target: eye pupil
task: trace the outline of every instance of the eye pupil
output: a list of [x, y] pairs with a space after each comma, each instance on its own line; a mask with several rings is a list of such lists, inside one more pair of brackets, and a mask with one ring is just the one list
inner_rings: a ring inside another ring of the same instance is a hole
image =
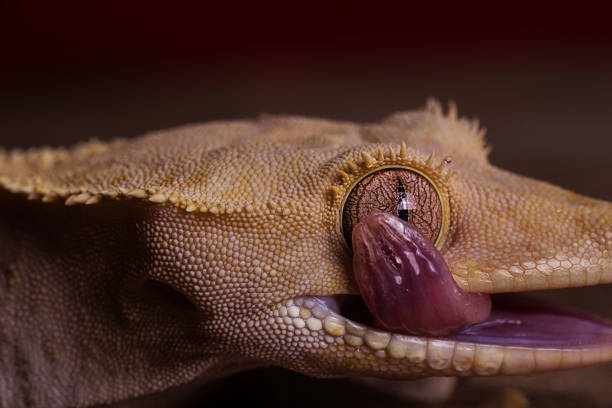
[[410, 211], [416, 209], [416, 204], [414, 201], [414, 197], [410, 194], [410, 200], [405, 190], [402, 182], [400, 177], [397, 177], [398, 186], [397, 193], [397, 209], [398, 217], [406, 222], [410, 222]]
[[342, 211], [342, 229], [347, 245], [352, 249], [352, 231], [354, 226], [373, 212], [386, 212], [397, 216], [405, 221], [410, 222], [434, 242], [438, 236], [442, 223], [442, 205], [438, 194], [429, 179], [417, 172], [406, 168], [384, 168], [367, 175], [353, 186], [346, 199]]

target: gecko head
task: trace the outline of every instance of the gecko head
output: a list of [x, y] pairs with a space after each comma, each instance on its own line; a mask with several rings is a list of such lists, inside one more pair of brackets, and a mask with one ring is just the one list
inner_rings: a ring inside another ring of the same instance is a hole
[[[455, 109], [444, 115], [434, 102], [423, 111], [397, 114], [376, 125], [358, 125], [297, 118], [264, 118], [259, 126], [267, 131], [253, 137], [252, 143], [232, 145], [212, 151], [203, 191], [211, 191], [205, 212], [188, 213], [172, 205], [152, 206], [143, 228], [150, 255], [149, 278], [163, 282], [184, 294], [201, 311], [203, 331], [219, 353], [259, 363], [278, 365], [316, 376], [366, 375], [394, 378], [412, 378], [433, 375], [468, 375], [523, 374], [612, 360], [612, 324], [600, 318], [527, 298], [510, 296], [504, 293], [612, 283], [612, 204], [580, 196], [562, 188], [507, 172], [489, 164], [481, 130], [474, 122], [457, 118]], [[375, 211], [397, 215], [398, 179], [410, 198], [412, 224], [433, 243], [460, 291], [492, 294], [493, 310], [484, 321], [441, 335], [420, 335], [390, 330], [375, 322], [354, 277], [352, 230]]]
[[[379, 123], [363, 125], [294, 117], [272, 116], [257, 120], [209, 123], [153, 133], [131, 141], [92, 142], [65, 149], [44, 148], [0, 153], [0, 184], [4, 211], [0, 293], [8, 321], [2, 333], [8, 335], [6, 370], [27, 382], [28, 387], [8, 387], [25, 401], [59, 405], [94, 405], [150, 393], [200, 377], [206, 379], [246, 367], [275, 365], [322, 377], [359, 375], [404, 379], [428, 376], [523, 374], [612, 360], [612, 324], [605, 319], [535, 300], [523, 292], [612, 282], [612, 205], [495, 168], [488, 163], [482, 133], [474, 122], [458, 119], [454, 107], [446, 114], [433, 102], [425, 110], [394, 115]], [[46, 205], [62, 197], [66, 205]], [[17, 194], [28, 195], [28, 205]]]

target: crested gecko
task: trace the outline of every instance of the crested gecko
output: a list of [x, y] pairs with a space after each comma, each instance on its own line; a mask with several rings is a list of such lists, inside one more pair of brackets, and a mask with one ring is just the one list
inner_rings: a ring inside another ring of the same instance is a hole
[[[275, 365], [316, 377], [363, 376], [396, 379], [413, 379], [434, 376], [520, 375], [612, 361], [612, 324], [604, 319], [525, 298], [505, 299], [506, 293], [612, 283], [612, 205], [497, 168], [488, 163], [484, 134], [476, 122], [458, 117], [454, 105], [446, 112], [433, 100], [422, 110], [394, 114], [378, 123], [361, 124], [291, 116], [263, 116], [256, 120], [220, 121], [150, 133], [136, 139], [85, 143], [69, 148], [40, 148], [23, 151], [0, 151], [0, 312], [0, 406], [87, 406], [113, 403], [153, 393], [193, 381], [205, 381], [247, 368]], [[353, 273], [352, 230], [371, 210], [393, 212], [398, 178], [412, 196], [413, 223], [436, 247], [461, 291], [493, 295], [491, 316], [508, 316], [497, 330], [492, 318], [442, 336], [395, 332], [373, 322]], [[545, 314], [548, 324], [536, 319], [534, 310]]]

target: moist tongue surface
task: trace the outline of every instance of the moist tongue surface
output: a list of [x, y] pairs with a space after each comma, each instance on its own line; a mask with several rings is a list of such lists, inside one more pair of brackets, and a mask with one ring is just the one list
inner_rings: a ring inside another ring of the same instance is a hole
[[353, 269], [362, 296], [369, 310], [379, 325], [390, 331], [425, 336], [436, 336], [449, 335], [469, 324], [481, 322], [489, 316], [491, 305], [490, 296], [483, 294], [464, 292], [455, 282], [443, 258], [431, 242], [413, 225], [387, 213], [373, 213], [354, 227], [352, 235], [352, 245], [354, 250]]

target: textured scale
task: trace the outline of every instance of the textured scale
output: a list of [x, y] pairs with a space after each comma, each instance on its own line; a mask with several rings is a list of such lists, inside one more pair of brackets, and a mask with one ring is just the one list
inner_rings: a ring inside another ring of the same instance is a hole
[[475, 122], [457, 118], [454, 110], [445, 116], [437, 103], [430, 103], [425, 110], [396, 114], [376, 124], [355, 124], [297, 117], [265, 116], [253, 121], [218, 122], [155, 132], [130, 141], [92, 142], [68, 149], [36, 149], [23, 152], [0, 152], [0, 314], [0, 406], [81, 406], [112, 402], [146, 395], [197, 379], [204, 381], [241, 369], [272, 364], [320, 377], [359, 375], [402, 379], [436, 375], [490, 374], [531, 372], [536, 368], [551, 369], [610, 359], [612, 355], [570, 354], [557, 366], [549, 352], [484, 346], [456, 342], [394, 336], [351, 323], [300, 297], [310, 295], [359, 294], [351, 272], [351, 255], [338, 228], [341, 202], [353, 179], [378, 165], [399, 163], [418, 167], [436, 182], [448, 201], [447, 228], [438, 246], [457, 283], [465, 290], [489, 292], [530, 290], [612, 282], [612, 205], [492, 167], [487, 160], [482, 133]]

